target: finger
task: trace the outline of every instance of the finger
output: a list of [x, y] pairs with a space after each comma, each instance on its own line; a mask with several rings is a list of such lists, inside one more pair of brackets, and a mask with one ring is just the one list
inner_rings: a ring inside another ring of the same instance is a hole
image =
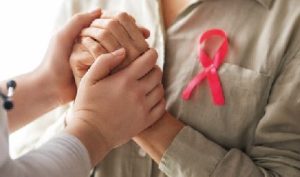
[[[146, 37], [146, 39], [150, 37], [150, 31], [148, 29], [141, 26], [138, 26], [139, 29], [142, 33], [144, 37], [145, 39]], [[129, 19], [130, 17], [131, 19], [132, 20], [135, 25], [136, 23], [136, 22], [135, 18], [132, 17], [134, 16], [129, 15]]]
[[145, 49], [141, 51], [140, 52], [139, 48], [136, 48], [134, 43], [136, 42], [131, 39], [131, 38], [124, 27], [122, 26], [118, 20], [110, 19], [111, 20], [103, 19], [98, 19], [98, 23], [94, 22], [94, 28], [96, 25], [99, 29], [99, 27], [104, 28], [110, 32], [118, 42], [121, 46], [125, 48], [127, 52], [127, 59], [125, 64], [124, 62], [124, 66], [128, 65], [133, 59], [135, 59], [143, 53], [145, 52]]
[[[91, 27], [99, 28], [102, 29], [106, 29], [110, 20], [112, 20], [112, 16], [111, 18], [105, 18], [101, 17], [100, 19], [97, 19], [92, 22]], [[147, 29], [141, 26], [138, 26], [138, 30], [142, 33], [143, 37], [146, 39], [150, 37], [150, 31]]]
[[121, 48], [121, 46], [111, 33], [109, 31], [93, 27], [88, 27], [90, 28], [84, 28], [86, 29], [82, 30], [81, 36], [84, 37], [90, 37], [99, 42], [108, 52], [112, 52], [120, 48]]
[[102, 10], [98, 9], [91, 12], [85, 13], [81, 13], [74, 15], [64, 28], [62, 28], [58, 34], [60, 36], [64, 39], [63, 40], [62, 42], [69, 43], [73, 42], [80, 33], [82, 29], [88, 26], [92, 23], [92, 21], [101, 16], [101, 11]]
[[131, 61], [135, 59], [143, 53], [146, 51], [142, 50], [144, 51], [137, 50], [139, 49], [135, 47], [134, 43], [125, 29], [117, 20], [112, 20], [107, 24], [107, 28], [115, 38], [121, 46], [125, 48], [127, 52], [127, 59], [125, 64], [124, 62], [124, 65], [128, 65]]
[[114, 18], [101, 18], [103, 17], [96, 19], [92, 22], [90, 26], [93, 27], [102, 29], [106, 29], [109, 22], [110, 21]]
[[73, 48], [73, 51], [70, 57], [70, 63], [74, 76], [77, 85], [81, 79], [85, 74], [89, 68], [92, 63], [94, 62], [94, 58], [85, 48], [82, 44], [78, 43], [76, 43]]
[[138, 27], [139, 29], [142, 33], [144, 38], [147, 39], [149, 38], [151, 33], [150, 32], [148, 29], [140, 26]]
[[108, 51], [103, 47], [102, 46], [100, 43], [89, 37], [85, 37], [81, 38], [81, 40], [82, 45], [89, 51], [89, 53], [94, 57], [92, 58], [96, 58], [103, 54], [108, 53]]
[[93, 65], [90, 68], [87, 73], [84, 77], [89, 82], [92, 84], [95, 84], [100, 80], [109, 75], [112, 70], [122, 62], [125, 57], [125, 49], [123, 48], [120, 49], [111, 53], [104, 54], [97, 58]]
[[146, 104], [149, 109], [150, 110], [151, 110], [163, 99], [164, 95], [164, 90], [162, 84], [157, 85], [147, 96], [146, 94]]
[[119, 11], [105, 10], [103, 10], [102, 13], [101, 18], [104, 18], [111, 19], [119, 13]]
[[70, 57], [71, 66], [85, 65], [89, 65], [90, 66], [94, 61], [95, 60], [86, 48], [80, 43], [76, 43], [73, 47], [73, 51]]
[[139, 51], [141, 51], [145, 50], [149, 48], [147, 43], [143, 35], [140, 31], [135, 23], [127, 13], [122, 13], [116, 16], [118, 17], [114, 18], [116, 19], [121, 23], [128, 33], [132, 40], [133, 39], [135, 42], [135, 47], [139, 49]]
[[142, 56], [139, 57], [135, 60], [126, 68], [125, 69], [128, 73], [129, 71], [129, 75], [135, 79], [140, 79], [144, 76], [155, 66], [157, 59], [158, 55], [155, 49], [149, 49], [149, 50], [145, 52]]
[[151, 125], [161, 118], [162, 118], [162, 117], [166, 112], [166, 104], [165, 99], [162, 99], [159, 103], [152, 108], [150, 112], [150, 119], [146, 120], [149, 121], [149, 125]]
[[109, 30], [114, 37], [118, 40], [119, 44], [120, 44], [124, 47], [130, 50], [134, 49], [133, 45], [132, 47], [132, 42], [128, 33], [127, 32], [120, 23], [116, 20], [110, 20], [108, 24], [107, 25], [107, 30]]
[[161, 83], [162, 77], [162, 73], [159, 67], [157, 66], [155, 66], [151, 71], [142, 78], [139, 81], [143, 88], [143, 89], [147, 94], [152, 91], [155, 87]]

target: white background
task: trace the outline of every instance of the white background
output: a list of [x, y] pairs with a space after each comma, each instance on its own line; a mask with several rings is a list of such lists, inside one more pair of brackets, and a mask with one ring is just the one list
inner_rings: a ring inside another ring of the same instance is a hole
[[59, 8], [61, 4], [61, 0], [1, 0], [0, 3], [0, 71], [0, 81], [5, 80], [16, 75], [31, 71], [33, 69], [38, 66], [42, 59], [53, 30], [54, 22], [57, 16]]
[[[0, 81], [6, 80], [14, 76], [28, 72], [32, 70], [39, 65], [47, 48], [48, 42], [52, 35], [56, 18], [61, 6], [62, 0], [0, 0], [0, 76]], [[10, 138], [10, 149], [12, 157], [16, 157], [19, 155], [18, 151], [25, 151], [22, 145], [31, 142], [42, 134], [37, 131], [33, 134], [30, 130], [34, 124], [31, 125], [13, 134]], [[46, 121], [45, 120], [38, 120], [40, 121]]]

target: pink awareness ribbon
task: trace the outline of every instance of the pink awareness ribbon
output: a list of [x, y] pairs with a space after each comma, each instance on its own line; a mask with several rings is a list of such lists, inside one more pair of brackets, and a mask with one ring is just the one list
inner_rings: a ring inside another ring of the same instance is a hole
[[196, 87], [200, 85], [204, 80], [206, 77], [213, 97], [213, 101], [215, 105], [221, 106], [225, 104], [225, 101], [223, 91], [218, 73], [217, 71], [222, 64], [227, 54], [228, 50], [228, 38], [226, 34], [223, 30], [215, 29], [213, 29], [206, 32], [201, 36], [200, 40], [200, 44], [204, 43], [205, 41], [214, 36], [219, 36], [223, 38], [224, 38], [224, 40], [222, 44], [214, 56], [213, 59], [210, 58], [204, 49], [200, 47], [199, 52], [199, 63], [203, 65], [204, 69], [204, 70], [198, 73], [188, 84], [184, 90], [182, 94], [182, 98], [185, 100], [189, 100], [191, 97], [192, 93]]

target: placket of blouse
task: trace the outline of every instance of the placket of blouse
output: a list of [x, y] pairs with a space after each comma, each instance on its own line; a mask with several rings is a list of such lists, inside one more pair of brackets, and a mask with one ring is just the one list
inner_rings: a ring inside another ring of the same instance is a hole
[[[149, 28], [151, 32], [151, 36], [148, 40], [149, 46], [156, 49], [158, 53], [158, 57], [157, 64], [162, 70], [163, 68], [165, 57], [165, 34], [163, 22], [162, 15], [160, 0], [156, 0], [154, 1], [150, 0], [141, 1], [141, 7], [143, 10], [143, 20], [142, 24]], [[148, 156], [144, 150], [134, 143], [131, 147], [133, 151], [131, 152], [132, 156], [131, 161], [133, 165], [132, 171], [130, 176], [135, 177], [145, 176], [146, 177], [158, 177], [165, 176], [159, 169], [157, 164], [153, 161], [150, 156]], [[135, 160], [132, 162], [133, 158]]]
[[[187, 0], [186, 4], [180, 11], [168, 26], [166, 24], [164, 19], [163, 4], [162, 0], [151, 1], [155, 3], [155, 8], [151, 8], [156, 10], [152, 13], [155, 13], [154, 17], [155, 27], [156, 25], [154, 36], [153, 44], [149, 45], [155, 48], [156, 48], [159, 54], [159, 56], [158, 65], [163, 64], [161, 69], [165, 70], [167, 66], [168, 60], [172, 60], [172, 58], [168, 58], [168, 54], [166, 49], [168, 46], [168, 36], [173, 32], [169, 32], [171, 31], [173, 26], [179, 21], [186, 16], [195, 8], [202, 2], [198, 0]], [[152, 164], [152, 168], [151, 177], [167, 177], [159, 168], [157, 164], [153, 161]], [[168, 3], [172, 2], [174, 0], [170, 0]]]

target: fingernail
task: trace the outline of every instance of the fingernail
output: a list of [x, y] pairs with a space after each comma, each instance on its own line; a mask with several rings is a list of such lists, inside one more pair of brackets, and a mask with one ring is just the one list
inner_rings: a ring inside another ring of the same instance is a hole
[[123, 48], [121, 48], [111, 53], [114, 55], [117, 56], [123, 56], [125, 53], [125, 49]]

